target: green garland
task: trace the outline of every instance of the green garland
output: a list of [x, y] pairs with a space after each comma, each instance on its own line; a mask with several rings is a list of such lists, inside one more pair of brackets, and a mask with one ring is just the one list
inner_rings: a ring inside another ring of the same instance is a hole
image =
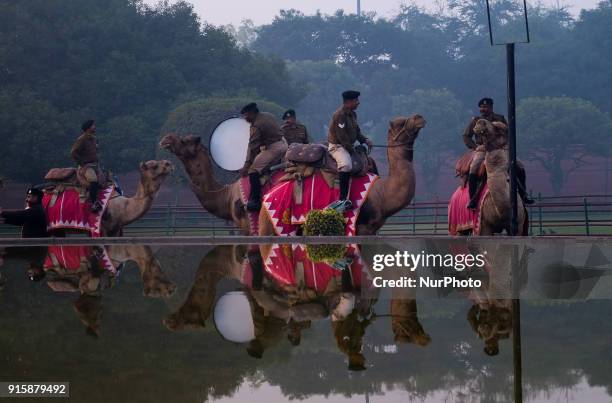
[[[308, 213], [303, 229], [304, 236], [343, 236], [345, 233], [345, 220], [343, 214], [333, 209], [326, 209], [324, 210], [312, 210]], [[306, 246], [308, 258], [316, 263], [320, 262], [332, 264], [344, 258], [347, 249], [347, 245], [335, 244], [324, 244], [310, 245]]]

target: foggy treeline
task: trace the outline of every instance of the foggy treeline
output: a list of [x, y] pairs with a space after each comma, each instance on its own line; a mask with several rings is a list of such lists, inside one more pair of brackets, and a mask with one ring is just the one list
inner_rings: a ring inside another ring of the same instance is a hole
[[[383, 18], [370, 14], [359, 16], [339, 11], [332, 15], [306, 15], [294, 10], [280, 11], [271, 24], [256, 26], [246, 20], [240, 27], [207, 25], [205, 14], [199, 20], [189, 3], [179, 2], [149, 7], [136, 0], [0, 0], [0, 129], [4, 156], [0, 162], [0, 175], [13, 179], [36, 181], [49, 167], [70, 163], [67, 153], [83, 119], [97, 118], [104, 165], [119, 172], [131, 171], [140, 160], [155, 157], [157, 141], [170, 113], [183, 105], [207, 99], [258, 100], [276, 104], [275, 111], [293, 107], [316, 140], [324, 140], [329, 118], [340, 102], [340, 92], [349, 88], [362, 91], [362, 104], [358, 112], [363, 131], [379, 143], [385, 141], [389, 118], [421, 112], [429, 122], [419, 141], [417, 158], [422, 167], [425, 188], [436, 182], [441, 169], [465, 149], [460, 135], [471, 116], [477, 114], [477, 100], [486, 95], [495, 98], [497, 111], [505, 114], [505, 48], [489, 46], [486, 12], [480, 0], [452, 0], [435, 12], [404, 4], [396, 16]], [[612, 2], [606, 1], [576, 17], [563, 8], [530, 7], [529, 16], [532, 44], [517, 45], [517, 78], [519, 157], [527, 161], [537, 161], [549, 173], [554, 191], [559, 192], [571, 168], [580, 166], [590, 156], [606, 156], [612, 144], [612, 81]], [[497, 9], [515, 29], [521, 29], [522, 16], [509, 0]], [[201, 127], [210, 127], [212, 114], [203, 112]], [[173, 113], [174, 122], [181, 116]]]

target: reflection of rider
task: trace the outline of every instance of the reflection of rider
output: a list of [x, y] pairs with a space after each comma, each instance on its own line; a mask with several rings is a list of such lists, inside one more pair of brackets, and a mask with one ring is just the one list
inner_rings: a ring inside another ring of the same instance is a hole
[[77, 176], [80, 182], [89, 189], [89, 199], [92, 205], [92, 211], [99, 211], [102, 207], [97, 199], [100, 186], [98, 180], [99, 172], [98, 147], [96, 135], [96, 126], [94, 120], [88, 120], [82, 124], [82, 134], [78, 137], [71, 150], [71, 157], [78, 165]]

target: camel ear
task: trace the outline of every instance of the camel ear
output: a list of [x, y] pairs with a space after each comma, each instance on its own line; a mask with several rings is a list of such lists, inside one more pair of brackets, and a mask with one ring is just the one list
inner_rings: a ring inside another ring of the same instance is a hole
[[139, 167], [141, 171], [144, 171], [146, 168], [146, 166], [144, 162], [141, 162]]

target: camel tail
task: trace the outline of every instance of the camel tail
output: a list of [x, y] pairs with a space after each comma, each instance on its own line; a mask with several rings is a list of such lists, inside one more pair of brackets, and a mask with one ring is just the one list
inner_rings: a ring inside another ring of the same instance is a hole
[[525, 216], [524, 222], [522, 230], [522, 236], [528, 236], [529, 234], [529, 229], [530, 225], [529, 222], [529, 218], [528, 209], [526, 208], [524, 208], [524, 212]]

